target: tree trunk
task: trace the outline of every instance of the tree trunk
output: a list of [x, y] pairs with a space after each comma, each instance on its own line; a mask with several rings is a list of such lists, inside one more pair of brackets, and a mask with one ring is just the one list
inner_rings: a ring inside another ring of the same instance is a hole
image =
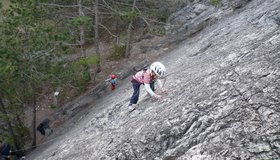
[[[85, 38], [84, 31], [84, 26], [82, 25], [79, 26], [80, 30], [80, 40], [79, 40], [81, 51], [83, 56], [86, 57], [85, 48], [85, 40], [84, 36]], [[78, 1], [79, 11], [79, 16], [84, 16], [84, 14], [82, 8], [82, 0], [80, 0]]]
[[[128, 27], [127, 34], [127, 38], [126, 49], [125, 56], [127, 59], [130, 55], [131, 43], [132, 31], [132, 27], [133, 19], [131, 19]], [[132, 8], [132, 11], [135, 11], [136, 1], [138, 0], [134, 0]]]
[[7, 112], [5, 107], [4, 104], [2, 97], [0, 97], [0, 110], [3, 114], [7, 116], [7, 121], [8, 131], [12, 138], [15, 146], [16, 148], [16, 150], [21, 150], [21, 148], [18, 141], [16, 136], [13, 130], [11, 121], [8, 115], [8, 112]]
[[95, 34], [95, 48], [98, 60], [97, 65], [97, 69], [96, 73], [94, 77], [94, 81], [96, 76], [99, 72], [101, 72], [101, 67], [100, 62], [101, 64], [101, 58], [99, 48], [99, 29], [98, 31], [99, 25], [99, 12], [98, 8], [99, 2], [98, 0], [95, 0], [95, 28], [94, 26]]
[[33, 99], [32, 103], [33, 102], [32, 106], [33, 116], [32, 124], [33, 136], [32, 147], [35, 148], [36, 148], [37, 141], [36, 136], [36, 99], [34, 91], [35, 89], [33, 85], [34, 84], [32, 84], [31, 88], [32, 86], [33, 95]]

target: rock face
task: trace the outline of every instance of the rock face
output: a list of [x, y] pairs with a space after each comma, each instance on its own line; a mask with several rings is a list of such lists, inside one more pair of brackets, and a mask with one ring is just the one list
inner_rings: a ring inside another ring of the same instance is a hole
[[[39, 156], [29, 155], [30, 159], [45, 160], [109, 160], [113, 159], [122, 160], [144, 159], [167, 160], [190, 160], [259, 159], [280, 159], [280, 99], [280, 29], [279, 24], [280, 0], [252, 0], [239, 11], [220, 19], [217, 23], [210, 26], [185, 41], [167, 55], [159, 59], [167, 68], [168, 74], [165, 85], [168, 91], [162, 100], [155, 100], [151, 98], [142, 89], [140, 99], [136, 110], [129, 114], [127, 106], [132, 92], [132, 88], [128, 78], [125, 84], [119, 85], [116, 91], [101, 99], [89, 112], [74, 123], [71, 130], [59, 137], [46, 149], [42, 151]], [[197, 12], [204, 10], [204, 6], [198, 6]]]
[[168, 34], [175, 37], [175, 39], [186, 39], [186, 37], [190, 36], [198, 32], [211, 24], [215, 23], [217, 21], [225, 16], [230, 14], [235, 11], [235, 10], [244, 6], [248, 3], [249, 0], [215, 0], [217, 1], [211, 0], [212, 1], [206, 0], [194, 0], [194, 1], [179, 11], [175, 13], [172, 14], [169, 18], [166, 26], [167, 34]]

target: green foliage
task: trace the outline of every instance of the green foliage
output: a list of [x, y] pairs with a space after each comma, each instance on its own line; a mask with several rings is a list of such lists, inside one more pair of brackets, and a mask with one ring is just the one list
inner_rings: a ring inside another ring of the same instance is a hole
[[98, 57], [96, 55], [92, 55], [94, 56], [90, 56], [85, 58], [84, 57], [79, 59], [79, 60], [74, 63], [74, 65], [78, 68], [83, 65], [93, 65], [98, 64]]
[[161, 36], [165, 35], [165, 28], [161, 26], [155, 26], [150, 28], [146, 31], [150, 34]]
[[[60, 75], [60, 73], [64, 73], [67, 67], [57, 67], [64, 65], [53, 63], [56, 56], [60, 54], [59, 50], [63, 50], [62, 45], [55, 45], [57, 40], [62, 40], [62, 38], [55, 36], [62, 30], [55, 25], [58, 23], [44, 16], [45, 10], [35, 5], [34, 0], [27, 0], [23, 1], [19, 0], [10, 1], [11, 7], [4, 12], [4, 17], [1, 21], [0, 26], [0, 37], [1, 41], [0, 46], [0, 87], [1, 95], [5, 103], [5, 107], [10, 116], [1, 116], [0, 120], [7, 123], [13, 121], [14, 130], [16, 135], [23, 136], [29, 131], [19, 123], [19, 120], [24, 118], [23, 110], [23, 106], [31, 106], [31, 104], [35, 103], [33, 98], [36, 94], [36, 98], [40, 95], [43, 84], [50, 80], [55, 86], [61, 83], [60, 77], [69, 80], [64, 82], [66, 83], [73, 79], [64, 75]], [[51, 71], [55, 68], [59, 68], [60, 70]], [[70, 69], [70, 70], [74, 76], [74, 71]], [[65, 35], [64, 39], [68, 39]]]
[[98, 64], [99, 60], [97, 56], [98, 55], [94, 55], [94, 56], [87, 57], [85, 58], [81, 58], [73, 63], [74, 76], [72, 76], [72, 82], [74, 86], [79, 87], [77, 88], [81, 91], [84, 90], [86, 86], [87, 86], [91, 79], [90, 70], [90, 65], [94, 65]]
[[55, 35], [54, 34], [54, 38], [56, 41], [60, 41], [61, 39], [61, 41], [66, 40], [70, 37], [67, 35], [69, 35], [68, 31], [64, 30], [59, 33]]
[[89, 68], [89, 66], [87, 65], [81, 65], [77, 70], [76, 68], [75, 76], [72, 80], [72, 84], [77, 87], [79, 91], [83, 91], [86, 87], [88, 84], [88, 83], [91, 79]]
[[74, 18], [70, 20], [69, 19], [69, 24], [73, 25], [74, 26], [82, 26], [80, 25], [88, 26], [92, 25], [92, 18], [87, 16], [79, 16]]
[[50, 90], [55, 90], [58, 86], [62, 86], [66, 84], [71, 82], [71, 76], [73, 76], [73, 72], [70, 67], [67, 66], [66, 67], [64, 62], [56, 62], [58, 63], [52, 62], [54, 63], [50, 63], [46, 64], [42, 70], [45, 70], [45, 76], [43, 81], [45, 82], [49, 82], [51, 86]]
[[158, 13], [157, 12], [156, 16], [158, 20], [162, 22], [166, 22], [168, 18], [170, 15], [171, 14], [166, 11], [163, 11]]
[[[15, 135], [19, 138], [17, 139], [20, 139], [21, 143], [20, 143], [23, 148], [23, 146], [24, 142], [30, 140], [30, 136], [29, 129], [25, 126], [21, 124], [19, 124], [13, 127], [13, 128], [15, 132], [17, 135]], [[14, 144], [12, 143], [11, 143], [9, 144]]]
[[[92, 30], [93, 26], [92, 18], [87, 16], [77, 16], [79, 17], [75, 17], [72, 19], [67, 21], [66, 24], [65, 29], [66, 29], [62, 35], [61, 36], [65, 35], [67, 36], [69, 41], [73, 43], [76, 43], [80, 38], [80, 27], [83, 27], [85, 33], [83, 34], [87, 35], [91, 35]], [[87, 40], [91, 39], [90, 37], [86, 36], [85, 39]], [[70, 34], [72, 36], [69, 38]]]
[[112, 49], [112, 53], [110, 54], [109, 59], [113, 60], [117, 60], [121, 59], [125, 57], [125, 53], [126, 49], [125, 45], [113, 45]]
[[7, 136], [3, 137], [4, 142], [8, 143], [9, 144], [13, 145], [13, 140], [11, 136], [12, 135], [5, 135]]
[[167, 9], [158, 9], [160, 10], [156, 10], [148, 11], [146, 13], [147, 15], [146, 16], [150, 18], [154, 19], [161, 22], [166, 22], [169, 17], [171, 14]]
[[216, 6], [220, 3], [220, 0], [212, 0], [210, 1], [211, 5]]
[[139, 15], [139, 13], [135, 11], [127, 11], [125, 12], [126, 11], [122, 12], [121, 19], [128, 22], [136, 19]]
[[54, 109], [58, 107], [56, 104], [49, 104], [49, 108]]

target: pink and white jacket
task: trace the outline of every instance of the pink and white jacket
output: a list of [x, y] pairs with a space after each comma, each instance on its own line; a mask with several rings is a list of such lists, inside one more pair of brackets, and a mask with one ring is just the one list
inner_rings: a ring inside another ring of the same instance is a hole
[[152, 80], [155, 80], [157, 84], [160, 88], [161, 90], [163, 86], [162, 85], [161, 81], [154, 76], [152, 74], [152, 70], [148, 69], [146, 70], [142, 70], [136, 73], [133, 77], [133, 79], [137, 81], [138, 83], [143, 84], [144, 84], [146, 92], [147, 91], [151, 96], [155, 96], [153, 95], [155, 94], [150, 87], [150, 84]]

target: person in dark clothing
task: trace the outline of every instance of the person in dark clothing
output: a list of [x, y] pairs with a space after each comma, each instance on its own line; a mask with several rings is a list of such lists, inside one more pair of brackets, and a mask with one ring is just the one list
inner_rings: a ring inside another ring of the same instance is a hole
[[4, 142], [0, 140], [0, 152], [1, 150], [0, 160], [10, 160], [13, 155], [14, 155], [18, 158], [22, 159], [26, 158], [23, 156], [23, 154], [15, 152], [12, 151], [12, 147], [7, 143]]
[[0, 140], [0, 146], [1, 156], [1, 160], [9, 160], [10, 159], [10, 155], [11, 147], [9, 144], [5, 143], [4, 142]]
[[52, 133], [52, 130], [49, 126], [50, 120], [47, 118], [45, 119], [38, 125], [37, 129], [42, 135], [46, 135], [47, 134], [48, 135]]

